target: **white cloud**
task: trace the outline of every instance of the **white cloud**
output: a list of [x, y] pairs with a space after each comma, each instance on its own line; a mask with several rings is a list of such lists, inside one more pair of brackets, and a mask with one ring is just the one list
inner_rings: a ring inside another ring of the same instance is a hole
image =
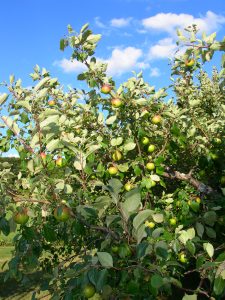
[[163, 13], [155, 14], [157, 15], [142, 20], [142, 24], [145, 29], [163, 31], [168, 33], [173, 34], [176, 28], [183, 28], [193, 24], [196, 24], [199, 29], [206, 32], [211, 32], [218, 29], [221, 25], [225, 23], [225, 17], [221, 15], [218, 15], [210, 11], [208, 11], [205, 16], [203, 16], [200, 18], [196, 18], [192, 15], [188, 14]]
[[101, 22], [99, 17], [95, 17], [94, 21], [95, 19], [95, 25], [100, 28], [106, 28], [105, 24]]
[[113, 27], [122, 28], [120, 27], [125, 27], [129, 25], [132, 18], [115, 18], [110, 21], [110, 25]]
[[150, 47], [148, 55], [149, 60], [158, 59], [168, 58], [174, 56], [177, 48], [177, 46], [173, 40], [172, 38], [165, 38], [160, 40], [159, 39], [158, 43]]
[[62, 72], [69, 73], [78, 73], [83, 71], [87, 68], [86, 67], [83, 63], [76, 61], [71, 61], [65, 58], [61, 59], [63, 60], [56, 61], [52, 64], [59, 67], [64, 71]]
[[103, 61], [107, 63], [108, 63], [107, 73], [113, 76], [116, 75], [120, 75], [127, 72], [133, 70], [131, 69], [136, 69], [145, 66], [146, 69], [147, 64], [145, 64], [139, 60], [143, 55], [143, 53], [141, 49], [133, 47], [127, 47], [123, 49], [117, 47], [113, 50], [110, 58], [105, 60], [101, 59]]
[[151, 68], [150, 73], [150, 77], [159, 77], [161, 74], [159, 68], [155, 67], [153, 68]]
[[6, 153], [5, 152], [4, 157], [10, 157], [8, 158], [13, 157], [14, 157], [18, 158], [19, 156], [19, 154], [17, 153]]

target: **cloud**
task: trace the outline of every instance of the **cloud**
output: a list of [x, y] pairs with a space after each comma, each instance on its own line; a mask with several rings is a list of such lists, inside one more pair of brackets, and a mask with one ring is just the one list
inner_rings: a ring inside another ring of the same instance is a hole
[[10, 157], [8, 158], [14, 157], [18, 158], [19, 156], [19, 154], [17, 153], [6, 153], [5, 152], [4, 157]]
[[95, 20], [95, 25], [100, 28], [106, 28], [106, 25], [105, 24], [101, 22], [99, 17], [95, 17], [94, 22]]
[[133, 19], [131, 18], [115, 18], [110, 21], [110, 25], [113, 27], [122, 28], [120, 27], [125, 27], [129, 25], [131, 20]]
[[199, 29], [206, 32], [211, 32], [218, 29], [221, 25], [225, 23], [225, 17], [221, 15], [216, 14], [209, 10], [204, 17], [203, 15], [201, 18], [195, 18], [193, 15], [181, 13], [182, 14], [168, 13], [159, 13], [154, 16], [147, 18], [142, 20], [142, 24], [145, 29], [151, 30], [155, 30], [169, 33], [173, 35], [176, 28], [183, 28], [193, 24], [196, 24]]
[[161, 74], [159, 68], [155, 67], [153, 68], [151, 68], [150, 73], [150, 77], [159, 77]]
[[107, 63], [108, 63], [107, 73], [112, 76], [119, 75], [120, 75], [127, 72], [132, 70], [133, 69], [142, 68], [142, 69], [147, 67], [149, 65], [139, 60], [143, 55], [143, 53], [141, 49], [133, 47], [127, 47], [122, 49], [117, 47], [113, 50], [110, 58], [106, 59], [107, 60], [101, 59], [101, 60]]
[[174, 56], [177, 48], [177, 46], [172, 38], [165, 38], [160, 40], [159, 40], [157, 44], [154, 45], [149, 48], [148, 56], [149, 60], [160, 59], [168, 58]]
[[65, 58], [64, 58], [61, 60], [53, 62], [53, 65], [56, 66], [60, 67], [63, 71], [65, 73], [78, 73], [83, 71], [87, 68], [86, 67], [83, 63], [76, 61], [71, 61]]

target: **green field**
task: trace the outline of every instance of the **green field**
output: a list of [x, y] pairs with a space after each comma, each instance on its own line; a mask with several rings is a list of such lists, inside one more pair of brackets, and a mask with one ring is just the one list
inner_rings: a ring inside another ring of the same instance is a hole
[[[40, 272], [31, 273], [29, 276], [29, 281], [25, 286], [11, 279], [5, 283], [4, 284], [4, 279], [5, 271], [6, 273], [8, 267], [6, 263], [4, 266], [4, 263], [10, 259], [12, 255], [13, 247], [11, 246], [4, 246], [0, 247], [0, 300], [30, 300], [32, 296], [32, 294], [38, 287], [40, 283], [41, 276]], [[50, 298], [47, 296], [45, 297], [43, 293], [40, 295], [40, 299], [46, 300]]]

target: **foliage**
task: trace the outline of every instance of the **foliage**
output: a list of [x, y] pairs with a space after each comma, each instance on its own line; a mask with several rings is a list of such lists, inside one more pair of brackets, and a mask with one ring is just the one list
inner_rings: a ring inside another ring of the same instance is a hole
[[[225, 238], [224, 234], [225, 224], [225, 154], [224, 150], [225, 112], [224, 78], [225, 70], [225, 55], [223, 55], [221, 70], [213, 69], [212, 78], [204, 70], [204, 61], [210, 61], [215, 51], [225, 51], [224, 41], [215, 41], [216, 33], [199, 39], [195, 26], [186, 30], [187, 36], [178, 30], [179, 44], [185, 47], [184, 54], [175, 57], [172, 66], [172, 89], [176, 98], [165, 101], [168, 91], [164, 88], [157, 91], [143, 80], [142, 73], [136, 74], [117, 88], [113, 79], [106, 75], [107, 64], [97, 61], [93, 54], [101, 35], [94, 35], [85, 24], [77, 34], [68, 26], [68, 35], [60, 41], [61, 51], [69, 46], [73, 49], [71, 59], [82, 62], [87, 69], [77, 77], [88, 84], [87, 90], [70, 89], [64, 91], [57, 78], [53, 78], [47, 70], [36, 66], [31, 76], [35, 83], [32, 89], [24, 88], [20, 79], [10, 76], [10, 83], [4, 83], [9, 93], [1, 96], [0, 103], [8, 106], [8, 116], [1, 116], [3, 132], [0, 145], [2, 152], [14, 147], [20, 155], [20, 169], [13, 171], [8, 163], [1, 162], [0, 175], [0, 230], [6, 235], [17, 228], [13, 216], [17, 209], [30, 217], [28, 223], [21, 225], [14, 239], [15, 255], [9, 263], [9, 271], [5, 279], [25, 280], [27, 272], [39, 269], [45, 272], [42, 290], [48, 289], [54, 299], [84, 299], [86, 292], [95, 293], [92, 299], [163, 299], [171, 294], [184, 299], [197, 299], [197, 295], [214, 299], [222, 299], [225, 287]], [[197, 279], [187, 288], [187, 279], [190, 274]]]

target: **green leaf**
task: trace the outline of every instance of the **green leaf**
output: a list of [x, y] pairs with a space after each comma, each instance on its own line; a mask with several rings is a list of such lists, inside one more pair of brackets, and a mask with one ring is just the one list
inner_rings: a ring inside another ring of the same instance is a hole
[[121, 172], [127, 172], [129, 168], [128, 163], [124, 163], [124, 164], [117, 165], [118, 170]]
[[186, 242], [186, 247], [191, 254], [194, 255], [196, 250], [196, 248], [193, 242], [189, 241]]
[[64, 51], [65, 47], [65, 40], [64, 39], [60, 39], [60, 50], [63, 51]]
[[18, 101], [16, 104], [21, 107], [25, 108], [28, 112], [31, 112], [31, 105], [30, 105], [28, 100], [20, 100], [22, 101]]
[[139, 226], [145, 222], [154, 212], [154, 211], [147, 209], [145, 210], [144, 210], [138, 213], [133, 220], [133, 225], [135, 229], [136, 230], [137, 230]]
[[49, 143], [48, 142], [46, 146], [47, 150], [49, 150], [51, 152], [62, 147], [62, 145], [59, 139], [53, 139], [55, 140], [51, 140]]
[[184, 300], [197, 300], [197, 295], [195, 294], [191, 295], [185, 294], [183, 298], [181, 299]]
[[140, 190], [139, 188], [135, 188], [125, 194], [125, 202], [121, 204], [124, 211], [125, 210], [129, 214], [136, 211], [139, 207], [141, 203], [141, 197]]
[[152, 216], [153, 220], [157, 223], [162, 223], [164, 221], [164, 217], [163, 214], [157, 213], [158, 214], [153, 214]]
[[214, 254], [214, 248], [212, 244], [210, 243], [203, 243], [203, 247], [205, 251], [206, 251], [210, 258], [212, 258]]
[[129, 142], [125, 144], [124, 147], [124, 151], [128, 152], [129, 151], [133, 150], [136, 146], [137, 145], [133, 142]]
[[208, 227], [206, 226], [205, 230], [206, 228], [206, 232], [207, 236], [213, 239], [216, 239], [216, 231], [210, 227]]
[[201, 223], [197, 222], [195, 228], [196, 226], [196, 229], [198, 236], [202, 238], [204, 231], [204, 227]]
[[40, 123], [40, 128], [43, 128], [47, 126], [52, 123], [57, 124], [58, 124], [59, 120], [59, 115], [52, 115], [48, 117], [46, 119]]
[[112, 146], [118, 146], [122, 144], [123, 140], [123, 138], [121, 137], [116, 137], [118, 138], [113, 138], [110, 142]]
[[152, 276], [151, 279], [151, 286], [156, 289], [159, 289], [163, 284], [163, 278], [158, 274], [156, 274]]
[[151, 180], [158, 182], [160, 181], [160, 177], [158, 175], [152, 174], [154, 175], [150, 175]]
[[102, 266], [108, 268], [113, 267], [113, 259], [111, 255], [109, 253], [105, 252], [97, 252], [97, 255], [100, 262]]
[[34, 91], [37, 91], [49, 81], [50, 77], [45, 77], [34, 87]]
[[147, 235], [146, 228], [144, 224], [142, 224], [142, 225], [138, 227], [138, 228], [134, 234], [134, 235], [136, 239], [138, 244], [142, 241], [143, 238], [147, 237]]
[[87, 23], [83, 25], [80, 31], [82, 33], [89, 27], [89, 23]]
[[158, 241], [160, 242], [156, 242], [155, 247], [155, 253], [160, 257], [166, 260], [168, 256], [168, 248], [167, 243], [163, 241]]
[[184, 230], [180, 231], [180, 235], [178, 239], [185, 245], [187, 241], [193, 239], [195, 236], [195, 232], [194, 228], [191, 228], [186, 231]]
[[0, 105], [4, 104], [8, 98], [9, 95], [5, 93], [1, 94], [0, 95]]
[[205, 223], [210, 226], [213, 226], [215, 222], [217, 219], [217, 215], [215, 211], [209, 211], [205, 213], [203, 218], [204, 218]]
[[106, 124], [109, 125], [113, 124], [117, 118], [117, 116], [115, 115], [112, 116], [106, 119]]
[[214, 283], [213, 290], [216, 295], [221, 295], [223, 292], [225, 288], [225, 280], [220, 276], [219, 276], [215, 279]]

